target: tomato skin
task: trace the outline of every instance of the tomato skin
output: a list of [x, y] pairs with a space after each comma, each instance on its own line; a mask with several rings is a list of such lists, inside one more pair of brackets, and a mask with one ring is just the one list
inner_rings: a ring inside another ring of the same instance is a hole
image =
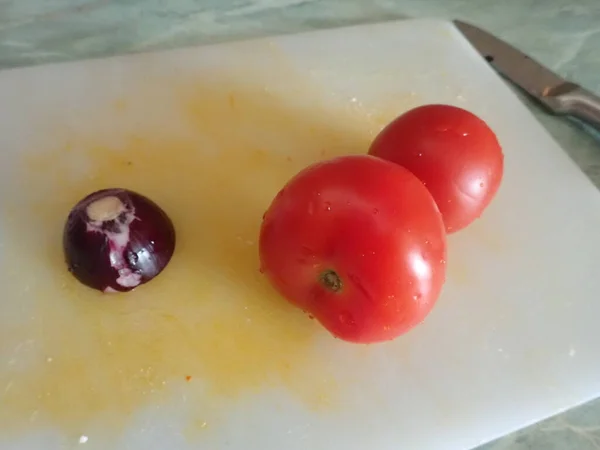
[[[446, 272], [446, 238], [442, 218], [432, 196], [417, 178], [401, 166], [367, 155], [355, 155], [336, 158], [309, 166], [292, 178], [276, 196], [264, 216], [259, 239], [261, 270], [283, 297], [315, 318], [334, 336], [348, 342], [371, 343], [390, 340], [406, 332], [422, 321], [433, 307], [442, 289]], [[334, 272], [341, 283], [341, 289], [337, 292], [321, 280]]]
[[398, 117], [384, 128], [376, 137], [369, 150], [369, 154], [400, 164], [412, 172], [427, 186], [437, 203], [441, 213], [448, 233], [455, 232], [466, 227], [481, 215], [490, 203], [498, 190], [503, 176], [504, 165], [502, 149], [494, 133], [483, 120], [470, 112], [460, 108], [448, 105], [433, 104], [415, 108]]

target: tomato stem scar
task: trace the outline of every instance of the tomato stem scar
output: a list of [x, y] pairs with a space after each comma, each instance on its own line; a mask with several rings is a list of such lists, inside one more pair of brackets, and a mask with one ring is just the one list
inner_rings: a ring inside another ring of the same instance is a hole
[[332, 270], [326, 270], [325, 272], [321, 273], [320, 278], [320, 282], [325, 288], [334, 292], [339, 292], [342, 288], [342, 280], [336, 272]]

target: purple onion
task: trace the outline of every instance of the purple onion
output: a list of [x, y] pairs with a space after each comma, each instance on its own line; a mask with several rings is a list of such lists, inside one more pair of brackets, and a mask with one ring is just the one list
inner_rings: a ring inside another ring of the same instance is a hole
[[124, 189], [113, 188], [97, 191], [89, 195], [76, 204], [69, 214], [63, 231], [63, 248], [69, 271], [83, 284], [106, 293], [113, 292], [127, 292], [153, 279], [165, 268], [174, 253], [175, 245], [175, 231], [172, 222], [163, 210], [149, 199], [137, 193]]

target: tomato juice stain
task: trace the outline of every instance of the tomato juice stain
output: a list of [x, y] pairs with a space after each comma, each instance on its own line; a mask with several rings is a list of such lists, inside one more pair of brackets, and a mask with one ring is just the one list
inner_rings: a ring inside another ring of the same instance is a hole
[[[26, 154], [13, 188], [23, 196], [11, 210], [11, 241], [4, 245], [12, 266], [6, 270], [0, 316], [19, 318], [12, 321], [4, 320], [0, 329], [0, 356], [18, 363], [0, 366], [0, 433], [19, 432], [47, 424], [69, 435], [78, 436], [90, 422], [101, 422], [104, 436], [118, 436], [134, 414], [144, 408], [169, 401], [172, 388], [183, 382], [191, 400], [203, 406], [192, 420], [206, 426], [205, 406], [236, 400], [271, 387], [282, 386], [311, 409], [334, 404], [335, 384], [328, 377], [326, 355], [319, 354], [316, 341], [329, 338], [318, 324], [280, 298], [260, 273], [257, 240], [261, 217], [278, 190], [295, 172], [322, 158], [322, 148], [328, 148], [327, 156], [364, 152], [379, 127], [359, 116], [321, 107], [315, 90], [295, 88], [294, 102], [287, 101], [283, 92], [266, 92], [259, 82], [236, 82], [235, 74], [204, 73], [187, 76], [134, 79], [126, 96], [108, 101], [106, 105], [90, 101], [83, 128], [61, 126], [57, 118], [53, 132], [39, 140], [46, 145]], [[149, 197], [165, 210], [175, 225], [177, 236], [175, 255], [161, 275], [130, 293], [106, 295], [81, 286], [67, 270], [62, 253], [61, 232], [68, 213], [77, 200], [95, 190], [110, 187], [129, 188]], [[301, 76], [288, 83], [302, 85]], [[191, 392], [198, 383], [207, 388]], [[83, 164], [72, 163], [77, 156]]]

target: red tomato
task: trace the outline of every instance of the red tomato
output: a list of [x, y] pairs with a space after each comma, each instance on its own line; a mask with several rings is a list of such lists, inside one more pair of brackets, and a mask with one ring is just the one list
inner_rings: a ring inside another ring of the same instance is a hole
[[397, 118], [381, 131], [370, 147], [369, 154], [400, 164], [417, 176], [427, 187], [436, 201], [441, 213], [448, 233], [457, 231], [467, 226], [482, 214], [497, 192], [503, 175], [503, 155], [501, 147], [494, 133], [485, 122], [472, 113], [458, 107], [434, 104], [419, 107], [411, 110]]
[[259, 243], [261, 270], [280, 293], [289, 301], [315, 318], [336, 337], [350, 342], [369, 343], [393, 339], [421, 322], [433, 307], [445, 280], [446, 237], [441, 215], [430, 193], [416, 177], [401, 166], [367, 155], [355, 155], [336, 158], [310, 166], [293, 177], [276, 196], [263, 218]]

